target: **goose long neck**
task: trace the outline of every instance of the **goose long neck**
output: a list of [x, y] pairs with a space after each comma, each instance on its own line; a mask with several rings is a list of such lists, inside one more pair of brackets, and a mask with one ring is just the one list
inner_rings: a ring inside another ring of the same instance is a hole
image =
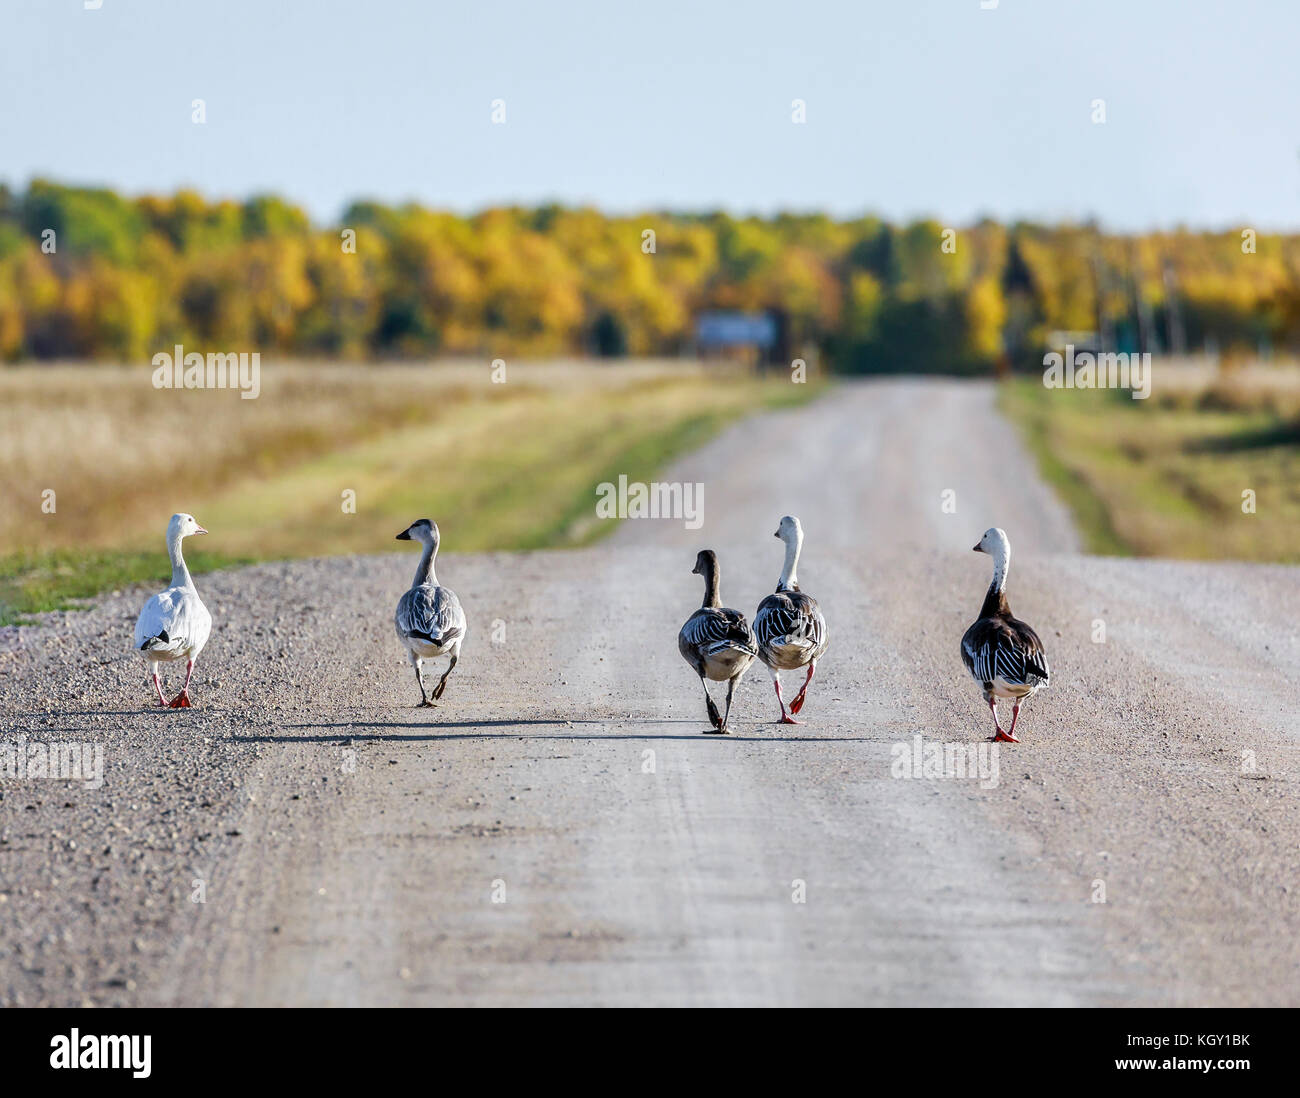
[[427, 585], [436, 586], [437, 582], [434, 563], [437, 552], [437, 545], [432, 542], [426, 542], [415, 574], [414, 582], [415, 586]]
[[1010, 560], [1010, 549], [1007, 547], [994, 554], [994, 569], [991, 583], [986, 594], [982, 616], [989, 616], [998, 612], [1008, 612], [1008, 607], [1005, 592]]
[[797, 577], [796, 570], [801, 550], [802, 534], [800, 533], [785, 539], [785, 557], [778, 589], [793, 589], [797, 587]]
[[715, 561], [711, 560], [706, 562], [704, 575], [705, 593], [702, 604], [702, 608], [715, 608], [720, 606], [719, 582], [718, 567]]
[[182, 538], [178, 536], [174, 537], [168, 536], [168, 551], [172, 566], [172, 575], [170, 587], [193, 587], [193, 581], [182, 554]]

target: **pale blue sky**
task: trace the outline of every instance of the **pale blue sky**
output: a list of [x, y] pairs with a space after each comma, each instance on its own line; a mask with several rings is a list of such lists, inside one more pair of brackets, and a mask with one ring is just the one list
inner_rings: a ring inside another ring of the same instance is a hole
[[[1096, 216], [1110, 227], [1300, 227], [1300, 4], [1295, 0], [1000, 0], [997, 10], [981, 10], [979, 0], [797, 0], [600, 2], [353, 0], [108, 0], [91, 12], [78, 0], [0, 0], [0, 179], [19, 185], [36, 175], [142, 193], [192, 186], [213, 197], [274, 191], [305, 206], [318, 220], [336, 219], [348, 200], [362, 196], [465, 210], [503, 202], [592, 203], [615, 213], [662, 207], [757, 212], [822, 209], [841, 216], [871, 211], [896, 219], [925, 214], [960, 225], [982, 214], [1054, 220]], [[206, 99], [207, 125], [189, 121], [193, 98]], [[1106, 125], [1089, 121], [1093, 98], [1106, 99]], [[507, 123], [491, 124], [491, 100], [506, 100]], [[807, 124], [790, 122], [795, 97], [807, 101]]]

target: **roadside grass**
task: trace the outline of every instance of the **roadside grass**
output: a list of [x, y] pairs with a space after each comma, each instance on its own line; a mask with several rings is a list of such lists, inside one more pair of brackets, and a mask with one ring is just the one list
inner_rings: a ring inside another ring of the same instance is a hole
[[[1177, 558], [1294, 562], [1300, 560], [1300, 437], [1286, 391], [1276, 399], [1228, 399], [1219, 384], [1193, 392], [1184, 387], [1138, 402], [1125, 391], [1046, 389], [1038, 379], [1017, 379], [1002, 385], [999, 402], [1004, 414], [1019, 424], [1045, 478], [1056, 488], [1073, 513], [1089, 552]], [[1243, 512], [1243, 491], [1255, 492], [1255, 513]]]
[[1035, 382], [1016, 380], [1002, 384], [998, 405], [1009, 419], [1019, 424], [1022, 434], [1042, 476], [1071, 511], [1088, 552], [1103, 555], [1129, 555], [1132, 549], [1116, 532], [1107, 500], [1098, 493], [1077, 462], [1071, 461], [1058, 451], [1053, 411], [1046, 400], [1038, 399], [1038, 392], [1048, 392]]
[[[0, 625], [22, 624], [35, 614], [49, 610], [73, 608], [77, 601], [133, 584], [153, 584], [164, 587], [172, 574], [165, 552], [152, 553], [106, 550], [94, 550], [84, 553], [67, 549], [14, 553], [0, 557]], [[186, 550], [186, 562], [195, 573], [252, 563], [252, 559], [213, 553]]]
[[[625, 474], [632, 480], [651, 480], [675, 457], [703, 443], [732, 421], [755, 411], [803, 403], [824, 389], [822, 382], [797, 385], [728, 368], [663, 363], [511, 365], [506, 385], [492, 385], [486, 366], [264, 367], [262, 397], [241, 403], [235, 393], [157, 393], [137, 371], [62, 366], [49, 381], [0, 373], [0, 395], [13, 395], [0, 418], [22, 429], [4, 443], [6, 523], [0, 526], [0, 625], [127, 585], [165, 583], [170, 570], [161, 541], [166, 520], [175, 510], [189, 510], [212, 532], [201, 547], [187, 542], [187, 559], [196, 573], [261, 560], [385, 551], [394, 535], [418, 517], [438, 520], [448, 552], [577, 546], [595, 541], [617, 524], [595, 518], [595, 485]], [[77, 440], [68, 416], [78, 408], [94, 422]], [[41, 492], [47, 485], [57, 490], [57, 512], [41, 513]], [[355, 514], [343, 508], [345, 491], [355, 494]]]

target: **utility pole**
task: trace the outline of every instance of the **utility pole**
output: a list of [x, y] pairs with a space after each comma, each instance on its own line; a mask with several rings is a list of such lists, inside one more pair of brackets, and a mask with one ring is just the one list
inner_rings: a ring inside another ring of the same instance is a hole
[[1151, 351], [1154, 342], [1153, 321], [1149, 304], [1142, 293], [1141, 274], [1136, 242], [1130, 240], [1130, 275], [1135, 303], [1138, 326], [1138, 353], [1143, 354]]
[[1105, 307], [1106, 285], [1103, 264], [1099, 251], [1094, 247], [1091, 258], [1091, 267], [1093, 279], [1097, 331], [1099, 343], [1098, 351], [1104, 353], [1110, 351], [1113, 346], [1113, 337]]
[[1163, 269], [1163, 278], [1165, 289], [1168, 320], [1168, 331], [1171, 355], [1180, 356], [1186, 355], [1186, 340], [1181, 313], [1176, 276], [1172, 264], [1165, 259]]

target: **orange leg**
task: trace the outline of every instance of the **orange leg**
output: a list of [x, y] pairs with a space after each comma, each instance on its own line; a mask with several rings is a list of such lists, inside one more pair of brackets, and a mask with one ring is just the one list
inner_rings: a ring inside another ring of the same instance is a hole
[[774, 674], [773, 678], [776, 695], [781, 708], [781, 717], [778, 723], [787, 724], [800, 724], [804, 723], [787, 714], [780, 683], [779, 678]]
[[995, 723], [997, 730], [996, 734], [991, 738], [995, 741], [1019, 743], [1020, 741], [1014, 735], [1014, 731], [1020, 705], [1017, 701], [1013, 706], [1013, 718], [1010, 730], [1004, 732], [998, 724], [993, 701], [990, 701], [990, 708], [994, 711]]
[[188, 692], [188, 687], [192, 673], [193, 665], [193, 659], [187, 661], [187, 672], [184, 684], [181, 692], [170, 703], [170, 708], [187, 708], [192, 707]]
[[791, 713], [798, 714], [804, 705], [806, 692], [809, 684], [812, 680], [815, 673], [815, 661], [810, 662], [808, 672], [805, 681], [797, 695], [790, 705]]

